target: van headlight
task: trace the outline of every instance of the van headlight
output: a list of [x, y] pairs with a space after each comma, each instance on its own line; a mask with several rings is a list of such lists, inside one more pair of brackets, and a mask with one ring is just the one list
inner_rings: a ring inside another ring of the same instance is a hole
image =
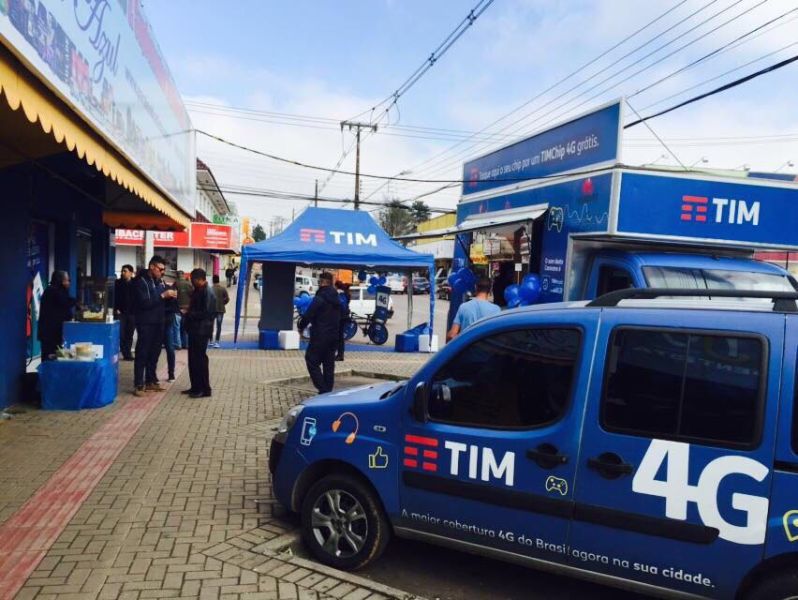
[[285, 414], [278, 428], [275, 439], [280, 442], [285, 443], [287, 439], [288, 433], [296, 423], [305, 405], [300, 404], [293, 407]]

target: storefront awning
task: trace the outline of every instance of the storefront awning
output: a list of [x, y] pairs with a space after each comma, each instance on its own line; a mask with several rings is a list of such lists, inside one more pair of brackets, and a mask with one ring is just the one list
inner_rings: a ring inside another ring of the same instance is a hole
[[141, 175], [117, 152], [86, 123], [74, 114], [51, 92], [41, 84], [23, 67], [4, 52], [0, 52], [0, 94], [13, 111], [21, 110], [30, 123], [39, 125], [45, 134], [51, 135], [54, 140], [121, 186], [170, 219], [174, 228], [187, 228], [191, 218]]
[[511, 209], [504, 211], [498, 211], [487, 215], [479, 214], [467, 218], [457, 226], [394, 237], [393, 239], [400, 241], [408, 241], [426, 239], [490, 229], [528, 222], [537, 219], [548, 211], [548, 204], [528, 207], [521, 209]]

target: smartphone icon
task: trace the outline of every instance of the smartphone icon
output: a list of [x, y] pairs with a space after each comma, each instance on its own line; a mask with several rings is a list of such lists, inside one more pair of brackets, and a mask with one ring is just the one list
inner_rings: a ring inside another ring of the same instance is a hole
[[300, 440], [301, 445], [309, 446], [311, 443], [317, 432], [316, 419], [312, 417], [305, 417], [303, 422]]

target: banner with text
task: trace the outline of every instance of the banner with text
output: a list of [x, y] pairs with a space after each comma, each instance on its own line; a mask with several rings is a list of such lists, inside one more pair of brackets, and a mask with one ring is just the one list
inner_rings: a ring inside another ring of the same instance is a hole
[[161, 187], [189, 213], [194, 213], [196, 178], [195, 146], [190, 120], [138, 0], [73, 0], [0, 0], [0, 41], [16, 50], [93, 126], [127, 155], [138, 168]]
[[[232, 226], [219, 224], [192, 222], [189, 230], [180, 232], [164, 231], [153, 231], [155, 248], [187, 248], [224, 251], [235, 250]], [[115, 233], [117, 246], [143, 246], [146, 232], [142, 230], [116, 229]]]
[[463, 196], [531, 179], [618, 162], [620, 150], [621, 100], [617, 102], [496, 151], [465, 163], [463, 174]]

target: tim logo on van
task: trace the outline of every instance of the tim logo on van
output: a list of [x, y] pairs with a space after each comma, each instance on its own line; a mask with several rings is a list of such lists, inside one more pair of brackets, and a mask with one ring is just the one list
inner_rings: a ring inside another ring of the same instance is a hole
[[681, 212], [681, 220], [706, 223], [710, 214], [710, 207], [714, 208], [714, 223], [746, 224], [759, 225], [760, 201], [753, 201], [750, 206], [745, 200], [722, 198], [714, 198], [685, 195], [682, 197]]
[[439, 462], [440, 443], [437, 438], [407, 434], [405, 438], [403, 465], [408, 468], [434, 473], [438, 472], [439, 466], [444, 469], [448, 468], [449, 474], [456, 477], [464, 476], [470, 479], [488, 482], [495, 480], [503, 481], [505, 485], [512, 487], [514, 483], [515, 452], [505, 452], [500, 461], [491, 448], [444, 440], [443, 449], [449, 454]]

